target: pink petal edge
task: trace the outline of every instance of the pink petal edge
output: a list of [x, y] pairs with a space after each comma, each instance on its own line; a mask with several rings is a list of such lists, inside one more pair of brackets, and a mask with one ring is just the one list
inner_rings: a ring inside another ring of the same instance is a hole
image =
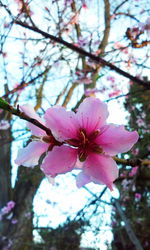
[[107, 125], [103, 133], [99, 135], [95, 141], [97, 143], [101, 146], [106, 154], [113, 156], [119, 153], [121, 153], [129, 151], [138, 140], [139, 136], [137, 132], [136, 131], [130, 132], [126, 130], [125, 130], [124, 126], [121, 125], [119, 126], [113, 124]]
[[72, 138], [75, 138], [77, 135], [77, 131], [79, 127], [75, 117], [75, 113], [71, 111], [65, 111], [67, 110], [63, 107], [55, 106], [53, 108], [49, 108], [46, 112], [44, 117], [46, 121], [46, 125], [51, 129], [54, 136], [57, 140], [62, 141]]
[[[20, 106], [21, 111], [23, 112], [30, 117], [35, 119], [41, 123], [41, 124], [45, 125], [45, 124], [42, 118], [39, 118], [41, 117], [37, 114], [32, 106], [28, 104]], [[32, 132], [33, 135], [41, 136], [45, 135], [45, 131], [36, 126], [29, 122], [28, 121], [27, 125]]]
[[103, 155], [99, 155], [93, 153], [89, 155], [85, 163], [83, 170], [85, 174], [91, 176], [92, 180], [93, 180], [97, 182], [102, 183], [108, 186], [108, 187], [111, 191], [113, 188], [113, 181], [118, 178], [118, 168], [116, 163], [111, 157]]
[[106, 120], [109, 114], [108, 112], [107, 105], [98, 99], [99, 98], [90, 97], [88, 98], [87, 98], [81, 103], [79, 107], [76, 115], [81, 128], [85, 129], [88, 134], [95, 131], [96, 130], [103, 126], [106, 122]]
[[22, 165], [28, 167], [33, 167], [37, 165], [40, 157], [44, 152], [46, 152], [49, 146], [49, 144], [41, 142], [42, 141], [32, 141], [34, 142], [30, 142], [25, 148], [19, 149], [17, 157], [15, 161], [16, 164], [18, 165]]
[[62, 174], [70, 171], [74, 168], [77, 158], [77, 150], [73, 148], [63, 145], [61, 146], [55, 146], [52, 151], [49, 151], [42, 164], [41, 168], [44, 173], [44, 174], [49, 176], [54, 177], [58, 174]]

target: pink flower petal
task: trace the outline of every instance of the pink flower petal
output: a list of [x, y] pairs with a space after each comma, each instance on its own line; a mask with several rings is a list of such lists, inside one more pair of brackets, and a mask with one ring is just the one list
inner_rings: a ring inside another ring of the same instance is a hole
[[76, 115], [81, 128], [85, 129], [87, 133], [90, 133], [98, 129], [105, 124], [107, 118], [109, 113], [108, 114], [107, 106], [106, 104], [102, 102], [98, 99], [93, 97], [88, 97], [90, 98], [86, 98], [80, 105]]
[[28, 167], [33, 167], [37, 165], [40, 157], [44, 152], [46, 152], [50, 144], [39, 141], [34, 141], [30, 143], [24, 148], [19, 150], [18, 153], [17, 160], [16, 158], [15, 163], [18, 165], [22, 165]]
[[56, 107], [50, 108], [48, 109], [45, 114], [45, 118], [47, 126], [51, 129], [54, 136], [57, 140], [62, 141], [66, 140], [67, 139], [74, 138], [77, 136], [77, 132], [78, 124], [75, 118], [75, 113], [74, 113], [70, 111], [66, 111], [64, 107], [60, 107], [54, 106]]
[[[43, 119], [40, 118], [38, 114], [37, 114], [32, 106], [28, 104], [20, 106], [21, 111], [23, 112], [30, 117], [35, 119], [39, 121], [40, 123], [44, 125], [44, 123]], [[32, 132], [32, 134], [37, 136], [41, 136], [45, 135], [45, 131], [36, 126], [31, 123], [28, 122], [27, 125]]]
[[77, 175], [76, 180], [76, 184], [78, 188], [80, 188], [85, 185], [89, 183], [90, 181], [91, 183], [91, 179], [90, 176], [85, 174], [84, 172], [81, 172]]
[[107, 185], [110, 189], [111, 191], [113, 188], [113, 182], [118, 176], [118, 170], [116, 162], [110, 157], [108, 156], [96, 154], [93, 153], [89, 155], [85, 163], [84, 172], [87, 175], [91, 176], [91, 178], [97, 182], [99, 182]]
[[49, 151], [42, 164], [41, 168], [45, 175], [50, 175], [53, 177], [54, 177], [58, 174], [60, 174], [68, 172], [72, 170], [73, 169], [77, 159], [77, 150], [73, 148], [63, 145], [59, 147], [57, 146], [55, 146], [52, 151]]
[[117, 154], [129, 151], [132, 147], [137, 141], [139, 137], [137, 132], [136, 131], [132, 132], [126, 131], [124, 127], [125, 126], [109, 125], [104, 129], [104, 130], [97, 138], [95, 141], [97, 143], [102, 147], [105, 153], [112, 156]]

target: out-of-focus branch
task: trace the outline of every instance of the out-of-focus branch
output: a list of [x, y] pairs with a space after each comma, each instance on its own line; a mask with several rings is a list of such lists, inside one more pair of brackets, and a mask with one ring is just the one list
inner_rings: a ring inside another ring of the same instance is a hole
[[121, 3], [115, 8], [114, 13], [115, 14], [119, 8], [123, 6], [127, 1], [128, 3], [128, 0], [126, 0]]
[[19, 118], [27, 121], [31, 123], [45, 131], [47, 134], [47, 135], [51, 136], [52, 135], [51, 130], [42, 124], [37, 120], [33, 118], [30, 117], [23, 112], [20, 111], [19, 107], [18, 105], [17, 109], [14, 108], [9, 104], [1, 98], [0, 99], [0, 108], [9, 112], [12, 114], [17, 115], [15, 116], [21, 117]]
[[35, 77], [30, 80], [31, 81], [25, 82], [24, 81], [20, 83], [17, 87], [9, 91], [9, 89], [6, 94], [2, 96], [2, 98], [6, 98], [11, 94], [13, 94], [18, 91], [28, 86], [33, 83], [39, 78], [41, 77], [49, 71], [49, 67], [47, 68], [42, 72]]
[[[81, 31], [80, 26], [78, 23], [75, 23], [75, 27], [78, 39], [81, 35]], [[71, 8], [75, 15], [77, 13], [75, 1], [74, 0], [71, 4]], [[80, 11], [79, 9], [78, 12]]]
[[107, 45], [110, 32], [110, 5], [109, 0], [104, 0], [105, 10], [104, 14], [105, 24], [105, 28], [103, 38], [101, 42], [99, 47], [100, 51], [100, 55], [102, 55], [104, 52], [105, 48]]
[[150, 160], [144, 159], [146, 160], [138, 159], [139, 158], [135, 159], [122, 159], [117, 157], [113, 157], [113, 158], [116, 162], [116, 163], [129, 166], [133, 166], [133, 167], [138, 165], [139, 166], [150, 166]]
[[150, 89], [150, 82], [146, 82], [136, 77], [135, 77], [124, 71], [107, 61], [102, 58], [92, 54], [70, 43], [69, 43], [62, 39], [54, 36], [43, 31], [36, 27], [33, 27], [24, 22], [17, 20], [15, 20], [15, 23], [23, 27], [38, 33], [45, 37], [46, 38], [50, 39], [60, 44], [62, 44], [66, 46], [68, 48], [86, 57], [88, 57], [93, 60], [97, 63], [101, 64], [104, 66], [106, 66], [123, 76], [131, 80], [132, 81], [137, 83], [147, 88], [148, 89]]
[[70, 100], [72, 96], [74, 90], [78, 85], [78, 83], [74, 82], [76, 83], [73, 83], [68, 92], [62, 105], [64, 107], [66, 107]]
[[131, 241], [135, 247], [136, 250], [143, 250], [143, 248], [139, 240], [135, 234], [132, 228], [131, 227], [130, 223], [123, 211], [120, 204], [118, 200], [116, 200], [112, 203], [114, 203], [114, 205], [116, 208], [122, 220], [123, 220], [125, 224], [125, 228], [128, 235]]

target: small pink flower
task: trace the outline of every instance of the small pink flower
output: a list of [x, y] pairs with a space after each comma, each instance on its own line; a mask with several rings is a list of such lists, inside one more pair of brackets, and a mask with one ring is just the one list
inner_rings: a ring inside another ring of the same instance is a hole
[[88, 7], [86, 3], [85, 2], [82, 4], [82, 8], [87, 9], [88, 9]]
[[138, 126], [140, 127], [145, 125], [144, 120], [140, 118], [138, 118], [137, 121]]
[[111, 81], [111, 83], [115, 83], [115, 77], [111, 76], [108, 76], [107, 79], [109, 81]]
[[144, 30], [147, 32], [147, 36], [150, 36], [150, 17], [148, 17], [146, 21], [144, 26]]
[[126, 172], [124, 172], [120, 174], [120, 177], [126, 177], [127, 176]]
[[[51, 148], [51, 141], [45, 133], [45, 132], [31, 124], [29, 124], [33, 134], [41, 137], [40, 141], [32, 142], [24, 149], [20, 149], [16, 162], [18, 164], [28, 166], [33, 166], [37, 164], [42, 153], [47, 152], [47, 154], [42, 163], [41, 168], [47, 176], [55, 177], [58, 174], [65, 173], [74, 169], [78, 158], [82, 163], [83, 161], [82, 171], [77, 178], [77, 186], [80, 187], [92, 181], [101, 184], [106, 184], [112, 191], [113, 182], [118, 176], [118, 169], [116, 163], [111, 156], [128, 151], [138, 140], [138, 136], [137, 132], [129, 132], [125, 130], [124, 126], [119, 126], [111, 124], [106, 124], [106, 120], [108, 115], [107, 105], [94, 97], [88, 97], [79, 106], [77, 113], [67, 111], [62, 107], [55, 106], [47, 110], [44, 117], [46, 122], [46, 126], [51, 129], [52, 133], [56, 140], [63, 144]], [[28, 106], [23, 106], [22, 110], [29, 115], [34, 118], [41, 121], [32, 108]], [[48, 140], [44, 140], [43, 137], [45, 138]]]
[[134, 155], [138, 155], [139, 153], [139, 149], [138, 148], [134, 148], [132, 151], [133, 156]]
[[10, 126], [9, 122], [6, 120], [1, 120], [0, 123], [0, 130], [7, 130]]
[[134, 174], [135, 176], [139, 168], [137, 165], [135, 168], [134, 166], [129, 174], [130, 177], [134, 176]]
[[121, 51], [125, 54], [128, 54], [128, 48], [126, 46], [119, 42], [115, 42], [114, 47], [115, 49], [119, 49]]
[[18, 222], [18, 220], [16, 219], [12, 219], [11, 222], [13, 224], [17, 224]]
[[92, 79], [89, 77], [86, 76], [82, 78], [76, 81], [76, 82], [87, 85], [91, 83], [92, 83]]
[[1, 210], [1, 214], [4, 215], [10, 212], [10, 209], [6, 206], [4, 206]]
[[80, 37], [79, 38], [77, 44], [78, 45], [80, 46], [78, 47], [83, 47], [87, 45], [89, 42], [87, 36], [86, 38]]
[[140, 193], [135, 193], [135, 198], [138, 200], [140, 200], [142, 196]]
[[87, 84], [87, 85], [91, 83], [92, 83], [92, 79], [88, 76], [85, 74], [83, 73], [85, 72], [80, 71], [76, 71], [76, 76], [77, 74], [78, 78], [76, 81], [77, 83], [82, 84]]
[[109, 94], [109, 98], [111, 98], [117, 96], [121, 94], [121, 91], [120, 90], [117, 90], [113, 91], [113, 92]]
[[99, 90], [95, 88], [90, 89], [92, 88], [87, 88], [89, 89], [85, 89], [85, 94], [86, 96], [90, 96], [95, 95], [98, 91], [99, 93]]
[[130, 188], [131, 180], [124, 179], [122, 182], [122, 186], [125, 191], [126, 191]]
[[7, 204], [7, 206], [10, 210], [14, 208], [16, 203], [13, 201], [9, 201]]

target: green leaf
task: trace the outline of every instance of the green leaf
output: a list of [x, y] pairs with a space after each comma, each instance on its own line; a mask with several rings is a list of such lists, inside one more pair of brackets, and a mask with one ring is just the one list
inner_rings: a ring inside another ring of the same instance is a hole
[[9, 112], [10, 107], [9, 103], [8, 103], [4, 100], [1, 98], [0, 99], [0, 108], [6, 110], [8, 110]]

